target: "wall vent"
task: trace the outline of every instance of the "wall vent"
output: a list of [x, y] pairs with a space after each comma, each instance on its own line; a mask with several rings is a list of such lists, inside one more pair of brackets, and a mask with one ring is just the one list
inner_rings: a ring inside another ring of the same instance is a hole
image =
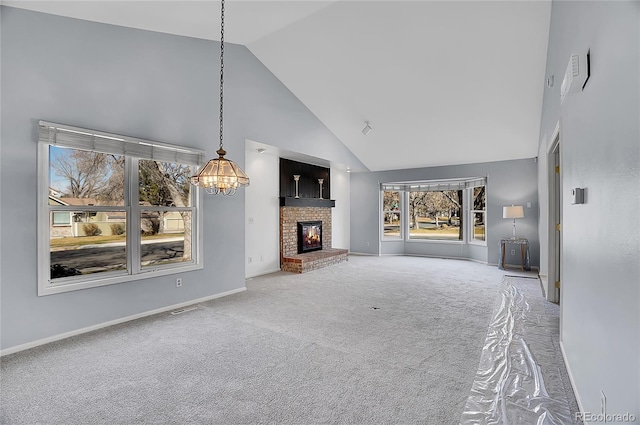
[[575, 54], [571, 55], [561, 86], [561, 102], [562, 104], [569, 93], [582, 91], [589, 77], [589, 51], [585, 54]]
[[185, 313], [191, 311], [196, 310], [199, 308], [196, 306], [191, 306], [193, 307], [188, 307], [172, 311], [170, 314], [173, 315], [177, 315]]

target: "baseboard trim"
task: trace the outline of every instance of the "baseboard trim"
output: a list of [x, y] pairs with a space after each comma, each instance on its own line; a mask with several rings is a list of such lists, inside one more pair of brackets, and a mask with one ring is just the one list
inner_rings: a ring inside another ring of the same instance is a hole
[[569, 362], [567, 361], [567, 357], [565, 352], [564, 345], [562, 341], [559, 342], [561, 352], [565, 366], [567, 370], [568, 376], [571, 383], [573, 392], [577, 402], [579, 410], [583, 418], [585, 410], [581, 401], [580, 397], [573, 375]]
[[[484, 261], [468, 257], [458, 257], [438, 255], [418, 254], [409, 254], [405, 253], [403, 254], [397, 254], [397, 255], [413, 257], [431, 258], [438, 259], [445, 259], [456, 260], [469, 261], [474, 262], [479, 264], [490, 265], [485, 261]], [[391, 254], [394, 255], [396, 254]]]
[[125, 317], [83, 328], [71, 331], [8, 348], [0, 351], [0, 357], [33, 348], [53, 342], [90, 332], [111, 326], [134, 320], [153, 315], [185, 307], [223, 297], [246, 291], [246, 286], [233, 290], [201, 298], [167, 306]]
[[380, 256], [379, 254], [367, 253], [352, 251], [351, 250], [348, 254], [348, 255], [361, 256]]
[[279, 268], [273, 268], [275, 269], [270, 269], [265, 271], [261, 271], [254, 274], [250, 274], [246, 276], [245, 275], [245, 280], [247, 280], [251, 279], [255, 277], [262, 276], [269, 274], [275, 273], [281, 271], [281, 269]]

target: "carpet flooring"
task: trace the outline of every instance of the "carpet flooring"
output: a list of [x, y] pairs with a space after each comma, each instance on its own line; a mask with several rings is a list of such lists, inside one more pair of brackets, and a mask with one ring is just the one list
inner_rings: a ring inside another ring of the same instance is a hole
[[159, 314], [6, 356], [1, 359], [0, 423], [6, 424], [371, 424], [458, 424], [476, 374], [494, 304], [505, 272], [493, 267], [466, 261], [408, 257], [372, 257], [350, 256], [348, 262], [300, 275], [280, 272], [247, 280], [248, 291], [198, 305], [198, 309], [179, 315]]

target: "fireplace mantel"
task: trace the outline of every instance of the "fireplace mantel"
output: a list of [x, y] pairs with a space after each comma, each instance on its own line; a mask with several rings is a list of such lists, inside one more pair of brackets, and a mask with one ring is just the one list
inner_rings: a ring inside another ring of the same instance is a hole
[[316, 198], [306, 198], [284, 197], [280, 197], [280, 207], [326, 207], [330, 208], [335, 207], [335, 200], [322, 199]]

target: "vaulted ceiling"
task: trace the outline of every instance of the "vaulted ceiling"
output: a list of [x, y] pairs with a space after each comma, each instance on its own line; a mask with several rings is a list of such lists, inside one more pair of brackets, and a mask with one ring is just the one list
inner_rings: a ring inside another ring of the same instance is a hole
[[[225, 41], [246, 45], [371, 171], [481, 162], [535, 157], [537, 153], [550, 15], [551, 1], [378, 1], [374, 0], [304, 1], [260, 1], [226, 0]], [[94, 21], [219, 41], [220, 3], [215, 1], [12, 1], [3, 0], [1, 4]], [[373, 130], [366, 136], [361, 132], [367, 120]]]

